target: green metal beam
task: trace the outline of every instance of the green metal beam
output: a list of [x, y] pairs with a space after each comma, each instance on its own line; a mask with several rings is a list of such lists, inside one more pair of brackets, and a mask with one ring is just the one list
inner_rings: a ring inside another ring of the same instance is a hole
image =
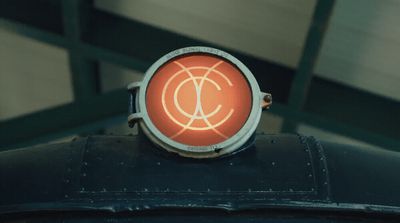
[[92, 5], [91, 1], [69, 0], [62, 0], [62, 6], [64, 29], [65, 36], [70, 40], [69, 55], [69, 60], [74, 96], [75, 100], [82, 100], [90, 98], [94, 96], [100, 92], [99, 86], [99, 81], [98, 66], [96, 60], [92, 60], [85, 57], [81, 54], [79, 45], [83, 34], [87, 28], [88, 20], [87, 16], [90, 15]]
[[0, 27], [5, 30], [24, 36], [52, 45], [59, 47], [66, 48], [70, 47], [71, 42], [66, 38], [63, 36], [59, 34], [38, 28], [28, 24], [26, 24], [19, 22], [0, 17]]
[[[141, 71], [145, 71], [151, 64], [150, 61], [146, 61], [142, 59], [136, 58], [131, 57], [118, 52], [101, 47], [97, 47], [93, 45], [82, 42], [79, 42], [77, 47], [79, 48], [81, 54], [86, 57], [93, 60], [98, 60], [105, 61], [128, 68]], [[25, 24], [9, 20], [4, 18], [0, 18], [0, 27], [8, 31], [22, 35], [48, 44], [67, 49], [72, 48], [72, 41], [59, 34], [54, 33], [44, 30]]]
[[[315, 7], [314, 12], [303, 49], [301, 57], [291, 86], [288, 103], [291, 108], [295, 110], [301, 110], [307, 97], [309, 87], [312, 79], [314, 67], [321, 47], [324, 35], [328, 26], [333, 9], [334, 4], [334, 0], [318, 0]], [[297, 124], [291, 121], [285, 120], [283, 126], [283, 131], [288, 132], [293, 132], [297, 129]]]
[[128, 96], [126, 90], [120, 90], [92, 97], [91, 99], [79, 101], [33, 113], [1, 122], [0, 127], [0, 138], [1, 146], [0, 151], [2, 150], [24, 146], [34, 143], [45, 142], [52, 139], [86, 132], [91, 132], [101, 128], [120, 123], [126, 120]]

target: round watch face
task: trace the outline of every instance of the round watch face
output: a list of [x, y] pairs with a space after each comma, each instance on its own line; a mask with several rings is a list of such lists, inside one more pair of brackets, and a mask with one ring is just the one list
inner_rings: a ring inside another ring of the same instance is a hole
[[155, 73], [148, 84], [146, 94], [146, 105], [148, 116], [157, 129], [163, 134], [170, 139], [180, 143], [192, 146], [207, 146], [220, 143], [228, 139], [237, 133], [247, 120], [251, 110], [251, 105], [252, 99], [251, 90], [248, 82], [240, 70], [230, 62], [223, 58], [205, 54], [197, 53], [193, 53], [172, 59], [160, 67]]
[[144, 133], [155, 143], [168, 151], [175, 152], [183, 156], [198, 158], [207, 158], [220, 156], [240, 149], [253, 134], [260, 119], [262, 95], [257, 83], [252, 74], [244, 64], [228, 53], [213, 48], [203, 47], [190, 47], [176, 50], [159, 59], [147, 70], [142, 83], [132, 83], [130, 89], [136, 89], [136, 113], [130, 114], [130, 120], [139, 120]]

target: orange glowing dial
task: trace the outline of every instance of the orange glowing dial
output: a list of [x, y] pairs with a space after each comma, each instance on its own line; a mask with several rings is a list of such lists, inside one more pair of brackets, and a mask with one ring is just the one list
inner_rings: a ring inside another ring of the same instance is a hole
[[239, 69], [233, 64], [224, 58], [208, 54], [195, 53], [193, 54], [188, 54], [173, 58], [161, 66], [153, 75], [147, 87], [146, 94], [146, 105], [148, 116], [156, 128], [164, 135], [172, 140], [186, 145], [195, 146], [207, 146], [223, 142], [233, 136], [240, 130], [247, 120], [251, 111], [252, 105], [252, 93], [248, 81]]

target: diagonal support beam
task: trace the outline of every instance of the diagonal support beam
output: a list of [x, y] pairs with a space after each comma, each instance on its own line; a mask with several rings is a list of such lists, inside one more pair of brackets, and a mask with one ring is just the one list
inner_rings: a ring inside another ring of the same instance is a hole
[[92, 5], [92, 1], [68, 0], [62, 0], [62, 7], [64, 31], [66, 38], [70, 40], [71, 45], [69, 49], [69, 61], [74, 95], [74, 99], [78, 101], [90, 98], [94, 96], [100, 92], [99, 85], [98, 63], [94, 60], [86, 58], [81, 54], [81, 50], [79, 46], [82, 36], [88, 26], [88, 22], [90, 15]]
[[[301, 110], [306, 100], [314, 68], [322, 43], [333, 9], [334, 4], [334, 0], [318, 0], [314, 12], [303, 49], [303, 51], [291, 86], [288, 103], [290, 108], [297, 111]], [[283, 124], [283, 132], [293, 132], [297, 129], [297, 124], [287, 120], [285, 120]]]

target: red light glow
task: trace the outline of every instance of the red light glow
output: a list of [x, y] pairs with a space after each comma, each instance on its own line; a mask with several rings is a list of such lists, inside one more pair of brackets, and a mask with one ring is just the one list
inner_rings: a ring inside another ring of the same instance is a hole
[[181, 57], [174, 58], [166, 63], [157, 70], [150, 81], [146, 93], [146, 106], [149, 117], [158, 130], [166, 136], [175, 141], [184, 144], [192, 146], [207, 146], [223, 142], [237, 133], [245, 123], [251, 111], [252, 102], [251, 89], [245, 77], [237, 67], [225, 59], [215, 56], [203, 54], [189, 54]]

